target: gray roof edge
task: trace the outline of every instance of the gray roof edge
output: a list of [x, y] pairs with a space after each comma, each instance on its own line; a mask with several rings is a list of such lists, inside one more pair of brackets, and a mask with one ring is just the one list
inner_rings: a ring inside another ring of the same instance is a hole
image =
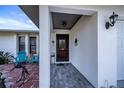
[[39, 32], [39, 30], [24, 30], [12, 29], [0, 29], [0, 32], [5, 32], [3, 31], [8, 32]]

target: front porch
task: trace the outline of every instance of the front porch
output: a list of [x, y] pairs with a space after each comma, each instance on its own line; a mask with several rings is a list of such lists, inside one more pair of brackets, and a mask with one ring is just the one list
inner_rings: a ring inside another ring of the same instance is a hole
[[51, 64], [51, 70], [50, 68], [51, 73], [50, 80], [50, 87], [53, 88], [93, 88], [93, 86], [80, 72], [70, 63], [68, 64]]

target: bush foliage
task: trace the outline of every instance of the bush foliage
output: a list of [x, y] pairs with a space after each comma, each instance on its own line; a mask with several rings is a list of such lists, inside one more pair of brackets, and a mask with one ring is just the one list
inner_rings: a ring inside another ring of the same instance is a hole
[[11, 62], [13, 62], [14, 58], [14, 56], [9, 52], [0, 51], [0, 64], [7, 64]]

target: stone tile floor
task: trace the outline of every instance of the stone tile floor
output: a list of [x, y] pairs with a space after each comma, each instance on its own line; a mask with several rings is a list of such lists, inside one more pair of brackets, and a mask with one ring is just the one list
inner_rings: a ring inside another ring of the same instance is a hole
[[37, 64], [26, 64], [26, 67], [29, 73], [29, 74], [28, 78], [24, 81], [24, 85], [22, 81], [21, 81], [17, 83], [15, 82], [20, 78], [22, 69], [20, 68], [18, 68], [14, 69], [11, 73], [10, 70], [15, 66], [12, 64], [6, 64], [4, 65], [0, 65], [0, 72], [2, 72], [4, 77], [6, 78], [5, 82], [7, 82], [5, 84], [7, 88], [38, 88], [39, 86], [39, 65]]
[[51, 72], [50, 83], [50, 87], [53, 88], [93, 88], [93, 87], [89, 81], [71, 64], [63, 64], [65, 65], [61, 64], [59, 65], [55, 64], [51, 64]]

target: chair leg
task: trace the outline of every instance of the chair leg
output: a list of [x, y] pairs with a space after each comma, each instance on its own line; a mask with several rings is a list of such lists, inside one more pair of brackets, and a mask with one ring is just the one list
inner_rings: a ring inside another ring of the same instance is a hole
[[29, 73], [24, 65], [23, 67], [22, 65], [22, 71], [21, 76], [19, 80], [17, 80], [17, 83], [21, 81], [23, 81], [23, 83], [26, 79], [27, 75], [29, 75]]

